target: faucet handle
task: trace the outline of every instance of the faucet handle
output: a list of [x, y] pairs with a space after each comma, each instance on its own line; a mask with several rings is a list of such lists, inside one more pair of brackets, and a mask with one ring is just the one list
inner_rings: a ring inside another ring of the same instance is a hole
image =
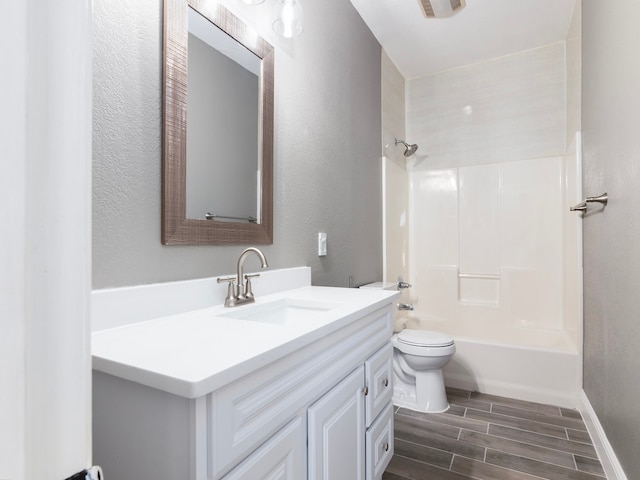
[[227, 296], [225, 300], [225, 306], [232, 302], [237, 298], [235, 284], [236, 276], [229, 277], [217, 277], [217, 283], [228, 283], [228, 289]]
[[260, 276], [259, 272], [254, 274], [245, 274], [244, 277], [246, 282], [245, 285], [245, 295], [243, 295], [247, 298], [253, 298], [254, 296], [251, 285], [251, 278], [255, 278]]
[[236, 278], [235, 276], [231, 276], [229, 277], [218, 277], [217, 279], [217, 283], [223, 283], [227, 282], [231, 284], [232, 284], [235, 282]]

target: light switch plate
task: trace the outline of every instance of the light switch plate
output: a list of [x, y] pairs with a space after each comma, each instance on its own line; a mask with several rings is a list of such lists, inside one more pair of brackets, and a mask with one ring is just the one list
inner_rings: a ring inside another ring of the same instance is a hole
[[318, 235], [318, 256], [326, 256], [327, 254], [327, 234], [324, 232], [319, 232]]

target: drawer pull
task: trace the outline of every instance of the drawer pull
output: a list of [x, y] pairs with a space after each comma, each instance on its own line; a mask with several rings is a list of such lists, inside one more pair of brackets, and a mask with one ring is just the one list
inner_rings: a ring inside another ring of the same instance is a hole
[[367, 396], [369, 391], [368, 387], [366, 385], [363, 389], [363, 392], [365, 396]]
[[389, 443], [384, 443], [383, 446], [384, 451], [387, 452], [389, 451]]
[[386, 378], [382, 380], [383, 385], [386, 387], [388, 386], [389, 382], [388, 378]]

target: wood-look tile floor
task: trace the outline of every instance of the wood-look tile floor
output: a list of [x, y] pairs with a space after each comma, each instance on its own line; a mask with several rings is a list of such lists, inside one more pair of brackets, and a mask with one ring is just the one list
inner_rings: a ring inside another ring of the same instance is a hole
[[425, 414], [398, 407], [395, 414], [395, 454], [383, 476], [383, 480], [472, 480], [603, 480], [605, 475], [580, 414], [574, 410], [456, 389], [446, 389], [451, 407], [446, 413]]

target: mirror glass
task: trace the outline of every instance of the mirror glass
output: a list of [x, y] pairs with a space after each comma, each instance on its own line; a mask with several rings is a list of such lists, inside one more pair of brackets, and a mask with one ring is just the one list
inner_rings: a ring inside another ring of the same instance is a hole
[[[260, 60], [257, 56], [222, 31], [193, 9], [189, 7], [188, 24], [187, 143], [186, 198], [186, 218], [213, 218], [223, 221], [259, 221], [258, 189], [259, 155], [259, 94]], [[227, 159], [222, 166], [217, 162], [217, 158]]]
[[163, 200], [163, 217], [162, 240], [164, 244], [189, 244], [272, 243], [273, 48], [223, 7], [215, 3], [201, 0], [166, 0], [164, 32], [164, 89]]

